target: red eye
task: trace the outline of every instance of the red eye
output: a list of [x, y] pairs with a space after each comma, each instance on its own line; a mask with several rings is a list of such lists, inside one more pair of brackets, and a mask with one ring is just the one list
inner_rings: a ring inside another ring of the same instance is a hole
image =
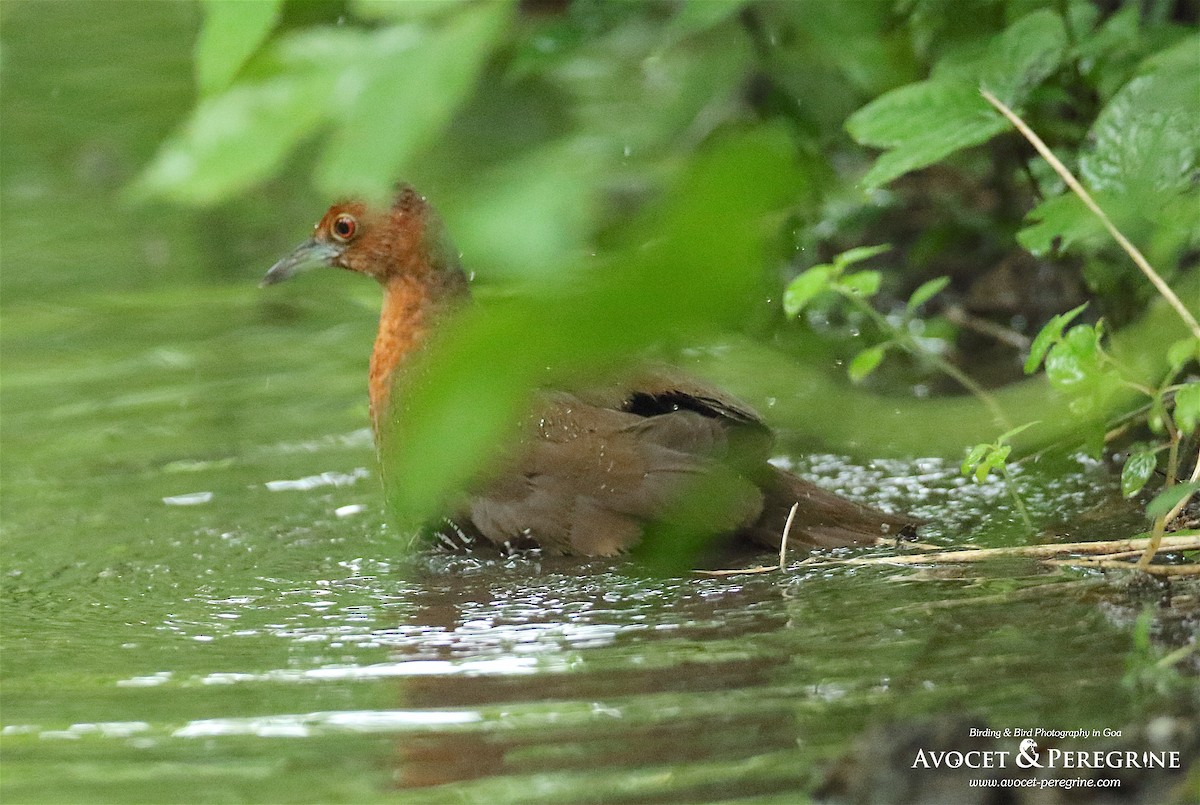
[[343, 242], [347, 242], [353, 238], [356, 232], [357, 227], [357, 223], [354, 217], [348, 214], [341, 214], [336, 217], [331, 226], [331, 234], [337, 240]]

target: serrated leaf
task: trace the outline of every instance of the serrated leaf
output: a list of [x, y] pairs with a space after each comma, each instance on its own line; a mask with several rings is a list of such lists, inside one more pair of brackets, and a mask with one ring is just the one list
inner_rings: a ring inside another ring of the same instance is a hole
[[1200, 359], [1200, 339], [1189, 337], [1174, 342], [1167, 350], [1168, 360], [1173, 370], [1177, 371], [1187, 362]]
[[402, 169], [424, 148], [431, 144], [473, 89], [480, 70], [497, 43], [510, 15], [509, 3], [486, 3], [467, 7], [451, 17], [439, 28], [412, 42], [408, 27], [381, 30], [380, 48], [361, 74], [362, 89], [326, 148], [317, 170], [318, 185], [331, 196], [350, 194], [385, 198]]
[[931, 299], [947, 287], [950, 282], [950, 278], [946, 276], [942, 276], [927, 281], [923, 283], [912, 293], [907, 302], [906, 307], [909, 312], [913, 312], [923, 304]]
[[1030, 348], [1030, 354], [1024, 366], [1024, 372], [1031, 375], [1042, 362], [1050, 348], [1061, 339], [1063, 329], [1087, 307], [1087, 302], [1067, 312], [1056, 315], [1047, 322], [1035, 337]]
[[862, 145], [891, 149], [880, 156], [862, 181], [868, 187], [878, 187], [908, 172], [928, 166], [961, 149], [983, 143], [1007, 128], [1007, 123], [979, 94], [977, 88], [971, 85], [942, 80], [931, 80], [901, 87], [884, 94], [853, 114], [846, 123], [847, 131]]
[[813, 299], [821, 293], [830, 289], [830, 282], [833, 272], [833, 266], [822, 264], [808, 269], [800, 274], [789, 284], [784, 293], [783, 303], [786, 314], [795, 316]]
[[882, 280], [882, 272], [871, 270], [865, 270], [842, 276], [838, 282], [841, 287], [853, 294], [862, 297], [870, 297], [878, 293]]
[[201, 95], [208, 96], [225, 89], [248, 59], [265, 40], [279, 19], [282, 0], [252, 0], [248, 2], [232, 2], [228, 0], [204, 0], [204, 20], [195, 45], [194, 56], [197, 82]]
[[1176, 392], [1174, 399], [1175, 403], [1174, 418], [1176, 424], [1183, 433], [1189, 434], [1196, 430], [1197, 425], [1200, 421], [1200, 382], [1192, 382], [1185, 385]]
[[835, 257], [833, 263], [836, 272], [840, 273], [849, 266], [866, 260], [891, 250], [891, 245], [882, 244], [880, 245], [855, 247], [839, 254]]
[[1132, 497], [1140, 491], [1153, 475], [1157, 465], [1157, 456], [1153, 451], [1145, 450], [1139, 450], [1130, 454], [1122, 468], [1121, 481], [1122, 495], [1127, 498]]
[[[1018, 242], [1037, 257], [1052, 253], [1055, 249], [1066, 250], [1077, 243], [1099, 237], [1107, 237], [1103, 224], [1083, 203], [1076, 194], [1068, 191], [1044, 200], [1027, 214], [1024, 227], [1017, 234]], [[1093, 196], [1102, 209], [1111, 210], [1114, 205], [1111, 197], [1104, 193], [1098, 193]]]
[[886, 348], [883, 344], [860, 351], [850, 362], [848, 369], [848, 375], [853, 382], [857, 383], [862, 381], [878, 367], [884, 356]]
[[1149, 519], [1154, 519], [1167, 513], [1180, 501], [1200, 489], [1200, 482], [1189, 482], [1174, 485], [1162, 491], [1147, 505], [1146, 514]]

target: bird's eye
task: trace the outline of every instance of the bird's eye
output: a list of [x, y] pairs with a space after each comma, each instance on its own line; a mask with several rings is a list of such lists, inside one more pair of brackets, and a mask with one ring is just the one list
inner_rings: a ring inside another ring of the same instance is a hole
[[354, 217], [348, 214], [341, 214], [335, 218], [330, 228], [332, 236], [337, 240], [343, 242], [349, 242], [354, 236], [357, 229], [357, 223]]

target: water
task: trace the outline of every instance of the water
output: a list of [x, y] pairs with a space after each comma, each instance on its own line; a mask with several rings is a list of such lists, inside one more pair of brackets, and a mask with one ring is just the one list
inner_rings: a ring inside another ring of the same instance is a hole
[[[1170, 708], [1122, 684], [1140, 601], [1089, 573], [1053, 572], [1028, 562], [930, 570], [829, 565], [756, 576], [647, 578], [625, 563], [400, 555], [405, 538], [386, 523], [366, 419], [364, 364], [373, 329], [375, 289], [330, 273], [269, 293], [254, 288], [260, 274], [298, 237], [321, 204], [284, 180], [250, 202], [208, 213], [122, 206], [118, 190], [191, 101], [188, 49], [197, 19], [189, 6], [145, 3], [97, 16], [97, 6], [39, 3], [5, 7], [2, 391], [3, 652], [0, 727], [5, 802], [495, 802], [799, 801], [867, 727], [953, 713], [970, 713], [998, 726], [1117, 728]], [[781, 456], [834, 490], [931, 519], [928, 541], [1004, 545], [1022, 538], [1001, 486], [966, 484], [951, 461], [852, 462], [834, 455]], [[1082, 459], [1022, 473], [1035, 518], [1059, 532], [1111, 500], [1115, 481], [1105, 467]], [[1097, 528], [1125, 534], [1124, 511]], [[74, 15], [90, 9], [97, 22], [83, 27]], [[157, 47], [138, 46], [151, 26]]]

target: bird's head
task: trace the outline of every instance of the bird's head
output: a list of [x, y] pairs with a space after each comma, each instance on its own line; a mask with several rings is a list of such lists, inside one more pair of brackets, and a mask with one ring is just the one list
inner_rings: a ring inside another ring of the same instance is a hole
[[397, 277], [435, 282], [439, 273], [459, 271], [458, 256], [446, 239], [440, 220], [424, 198], [407, 185], [401, 185], [388, 209], [372, 208], [360, 201], [343, 201], [332, 206], [315, 226], [312, 237], [273, 265], [260, 284], [264, 286], [279, 283], [305, 270], [322, 266], [342, 268], [372, 277], [385, 285]]

